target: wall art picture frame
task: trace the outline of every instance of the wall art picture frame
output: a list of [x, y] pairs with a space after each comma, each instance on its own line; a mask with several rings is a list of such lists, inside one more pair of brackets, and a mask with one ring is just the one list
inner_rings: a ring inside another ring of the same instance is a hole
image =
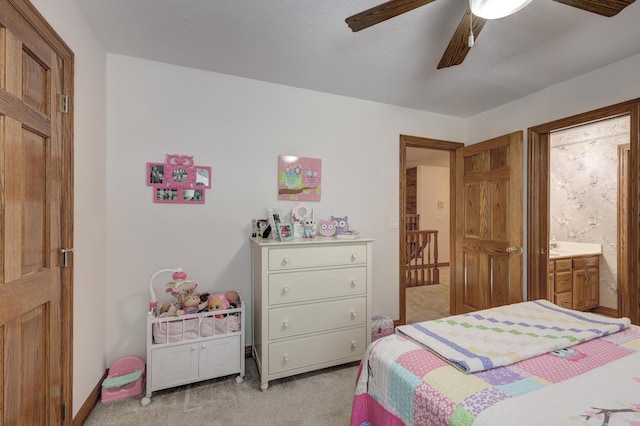
[[166, 163], [147, 162], [147, 186], [153, 187], [153, 203], [170, 203], [201, 204], [205, 204], [205, 190], [211, 188], [211, 166], [194, 165], [193, 156], [172, 154], [167, 154]]
[[294, 238], [293, 228], [291, 224], [292, 223], [284, 222], [282, 223], [278, 223], [277, 226], [278, 234], [280, 241], [284, 241], [293, 240]]
[[320, 201], [321, 197], [321, 159], [295, 156], [289, 155], [278, 155], [278, 200], [299, 201]]

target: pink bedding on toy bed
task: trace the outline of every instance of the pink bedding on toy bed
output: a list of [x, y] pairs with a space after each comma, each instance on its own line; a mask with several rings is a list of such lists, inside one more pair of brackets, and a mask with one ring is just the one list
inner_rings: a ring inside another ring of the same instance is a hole
[[153, 338], [155, 344], [169, 343], [187, 340], [196, 339], [200, 337], [208, 337], [216, 335], [222, 335], [234, 332], [240, 331], [240, 314], [236, 315], [228, 315], [221, 318], [217, 318], [210, 316], [191, 317], [186, 319], [179, 319], [167, 321], [157, 322], [153, 324]]

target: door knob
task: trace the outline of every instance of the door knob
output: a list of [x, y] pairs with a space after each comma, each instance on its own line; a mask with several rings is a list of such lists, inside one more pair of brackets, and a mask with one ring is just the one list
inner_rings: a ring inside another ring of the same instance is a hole
[[506, 252], [510, 254], [521, 253], [523, 252], [523, 249], [518, 247], [513, 246], [506, 248]]

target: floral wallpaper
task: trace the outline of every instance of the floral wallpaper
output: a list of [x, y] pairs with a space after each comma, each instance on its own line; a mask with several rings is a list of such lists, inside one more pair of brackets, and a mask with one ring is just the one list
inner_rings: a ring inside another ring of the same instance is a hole
[[602, 244], [602, 252], [600, 263], [600, 306], [617, 309], [617, 245], [618, 145], [629, 143], [630, 127], [629, 117], [625, 116], [552, 133], [550, 143], [550, 239], [555, 236], [555, 240]]

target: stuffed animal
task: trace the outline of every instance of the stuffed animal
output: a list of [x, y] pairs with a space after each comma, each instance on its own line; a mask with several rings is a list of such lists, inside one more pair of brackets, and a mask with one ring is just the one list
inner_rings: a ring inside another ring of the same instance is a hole
[[[217, 293], [210, 296], [207, 301], [207, 306], [209, 311], [213, 311], [224, 310], [229, 309], [230, 303], [225, 294]], [[215, 318], [222, 318], [224, 315], [216, 315]]]
[[177, 312], [178, 316], [186, 314], [193, 314], [202, 311], [208, 304], [200, 301], [200, 294], [191, 290], [187, 290], [181, 294], [179, 301], [180, 307]]
[[309, 216], [305, 216], [303, 222], [302, 221], [303, 229], [303, 238], [313, 238], [316, 236], [315, 221], [311, 218]]
[[336, 230], [338, 234], [348, 231], [349, 231], [348, 217], [347, 216], [343, 217], [337, 217], [331, 216], [331, 220], [335, 221], [336, 223]]
[[202, 302], [200, 294], [192, 290], [185, 290], [177, 296], [178, 299], [176, 303], [170, 304], [165, 304], [160, 308], [161, 317], [170, 316], [181, 316], [181, 315], [197, 313], [203, 310], [207, 306], [207, 302]]
[[326, 237], [332, 237], [336, 235], [336, 222], [332, 220], [324, 220], [324, 219], [320, 221], [320, 235]]
[[239, 304], [239, 294], [235, 291], [232, 290], [225, 293], [225, 296], [229, 302], [230, 306], [230, 308], [237, 308]]

